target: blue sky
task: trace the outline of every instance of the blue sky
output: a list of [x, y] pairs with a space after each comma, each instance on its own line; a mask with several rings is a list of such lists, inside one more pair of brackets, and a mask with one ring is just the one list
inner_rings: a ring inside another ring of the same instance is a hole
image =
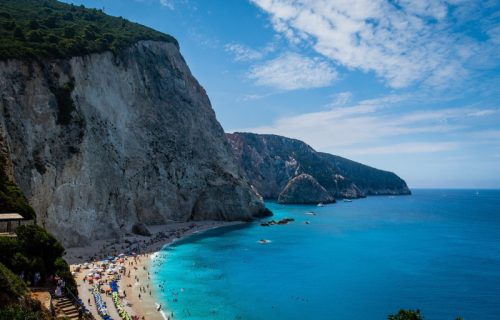
[[485, 0], [472, 1], [456, 0], [218, 0], [77, 0], [68, 2], [104, 9], [106, 13], [138, 22], [175, 36], [180, 42], [181, 50], [193, 73], [206, 89], [219, 120], [226, 131], [246, 131], [278, 134], [303, 140], [319, 151], [332, 153], [399, 174], [411, 187], [500, 188], [500, 2]]

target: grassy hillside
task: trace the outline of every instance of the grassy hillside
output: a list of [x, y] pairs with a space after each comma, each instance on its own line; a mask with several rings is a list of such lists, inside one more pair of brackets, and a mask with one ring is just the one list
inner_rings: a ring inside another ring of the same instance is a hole
[[15, 58], [31, 58], [35, 57], [48, 58], [59, 58], [82, 55], [95, 52], [100, 52], [108, 50], [118, 51], [140, 40], [157, 40], [175, 43], [178, 47], [176, 39], [169, 35], [161, 33], [152, 29], [119, 17], [111, 17], [96, 9], [88, 9], [82, 6], [76, 6], [59, 2], [54, 0], [0, 0], [0, 59]]

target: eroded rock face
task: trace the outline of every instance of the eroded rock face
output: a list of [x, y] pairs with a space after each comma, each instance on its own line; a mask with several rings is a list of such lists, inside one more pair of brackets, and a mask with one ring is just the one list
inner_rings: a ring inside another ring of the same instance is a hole
[[107, 238], [128, 232], [134, 223], [156, 224], [174, 220], [178, 221], [212, 219], [223, 220], [249, 220], [265, 212], [262, 199], [250, 186], [235, 163], [233, 155], [204, 90], [192, 75], [177, 47], [171, 43], [141, 41], [118, 55], [109, 52], [55, 61], [0, 61], [0, 133], [10, 153], [8, 161], [12, 164], [14, 179], [24, 192], [37, 213], [38, 222], [44, 225], [66, 245], [81, 244], [95, 238]]
[[[336, 198], [357, 198], [369, 195], [388, 194], [395, 195], [411, 193], [404, 181], [393, 173], [376, 169], [338, 156], [317, 152], [307, 144], [298, 140], [275, 135], [271, 135], [247, 133], [226, 134], [239, 164], [243, 169], [250, 182], [265, 199], [277, 199], [291, 180], [302, 174], [307, 174], [313, 177], [328, 193]], [[316, 202], [321, 202], [318, 198]]]
[[329, 203], [335, 202], [335, 198], [322, 186], [317, 182], [315, 178], [308, 174], [301, 174], [290, 180], [278, 197], [278, 202], [286, 204], [306, 204]]
[[145, 224], [141, 222], [136, 222], [132, 227], [131, 231], [135, 234], [143, 236], [149, 236], [153, 235], [151, 233]]

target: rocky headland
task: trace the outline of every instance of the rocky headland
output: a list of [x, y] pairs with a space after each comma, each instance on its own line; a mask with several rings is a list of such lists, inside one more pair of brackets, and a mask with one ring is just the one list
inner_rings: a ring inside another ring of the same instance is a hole
[[232, 147], [233, 152], [250, 182], [264, 198], [276, 200], [283, 203], [324, 203], [333, 202], [335, 198], [358, 198], [370, 195], [405, 195], [412, 194], [405, 182], [394, 173], [377, 169], [334, 155], [318, 152], [304, 142], [298, 140], [275, 135], [271, 135], [247, 133], [228, 133], [226, 135]]

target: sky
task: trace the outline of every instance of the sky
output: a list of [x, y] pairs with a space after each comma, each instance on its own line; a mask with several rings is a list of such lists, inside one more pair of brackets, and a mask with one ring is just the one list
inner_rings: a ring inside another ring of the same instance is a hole
[[206, 90], [219, 121], [226, 132], [239, 131], [276, 134], [303, 140], [317, 150], [338, 155], [398, 174], [413, 188], [500, 188], [500, 1], [481, 0], [157, 0], [67, 0], [73, 3], [102, 9], [108, 14], [123, 17], [172, 35], [178, 39], [182, 53], [194, 75]]

